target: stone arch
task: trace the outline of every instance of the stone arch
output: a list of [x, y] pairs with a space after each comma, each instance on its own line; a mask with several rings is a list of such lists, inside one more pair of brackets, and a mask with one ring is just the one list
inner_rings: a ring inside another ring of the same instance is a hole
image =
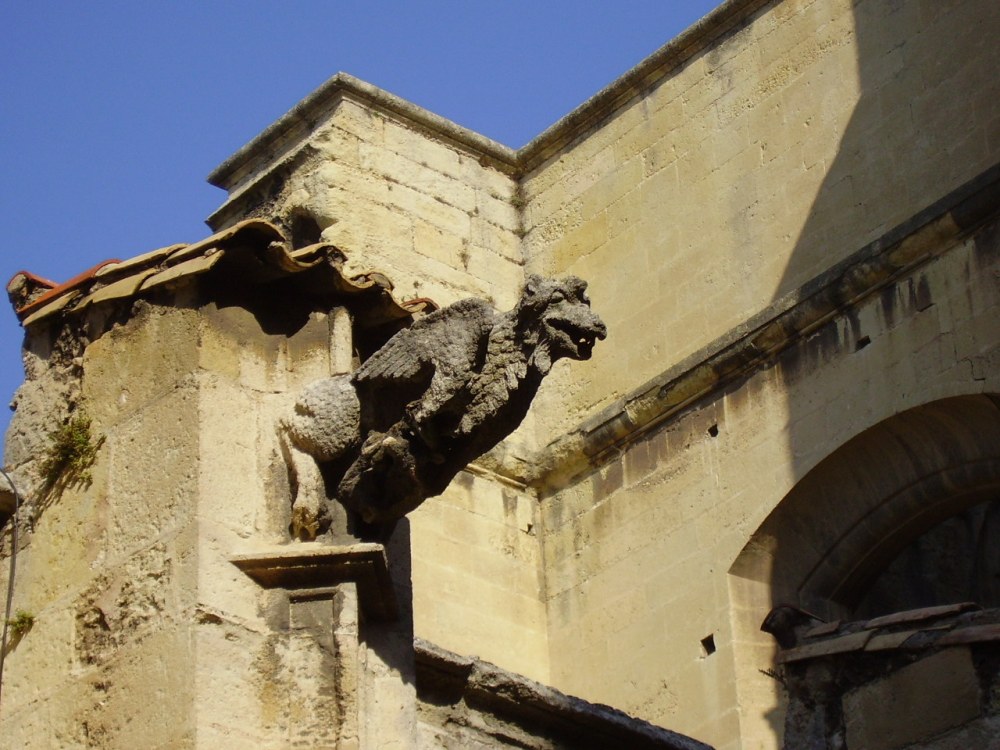
[[848, 441], [813, 468], [779, 503], [749, 540], [729, 572], [735, 575], [769, 588], [771, 604], [790, 603], [827, 618], [849, 616], [877, 577], [907, 545], [938, 524], [982, 502], [1000, 497], [1000, 399], [987, 394], [951, 397], [916, 407], [884, 420]]

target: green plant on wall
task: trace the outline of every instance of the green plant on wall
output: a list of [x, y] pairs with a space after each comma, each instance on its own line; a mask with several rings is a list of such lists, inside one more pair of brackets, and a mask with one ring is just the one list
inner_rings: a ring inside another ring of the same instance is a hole
[[77, 412], [68, 422], [50, 433], [48, 447], [39, 470], [49, 488], [59, 482], [65, 483], [89, 483], [91, 479], [90, 468], [104, 439], [94, 440], [91, 431], [91, 419], [82, 412]]
[[12, 634], [15, 638], [20, 638], [29, 631], [34, 624], [35, 620], [35, 616], [29, 612], [19, 609], [15, 612], [15, 616], [7, 621], [9, 627]]

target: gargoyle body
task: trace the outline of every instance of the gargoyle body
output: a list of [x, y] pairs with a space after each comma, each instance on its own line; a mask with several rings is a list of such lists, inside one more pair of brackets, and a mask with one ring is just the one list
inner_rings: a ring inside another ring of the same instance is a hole
[[323, 379], [308, 386], [296, 401], [294, 412], [282, 421], [281, 432], [295, 487], [292, 518], [292, 534], [307, 539], [326, 531], [339, 501], [359, 528], [386, 528], [429, 497], [440, 494], [463, 467], [499, 443], [521, 423], [541, 382], [555, 361], [562, 358], [589, 359], [596, 339], [605, 339], [606, 327], [590, 308], [585, 282], [574, 277], [556, 281], [532, 275], [514, 309], [500, 314], [481, 299], [466, 299], [425, 316], [394, 336], [353, 373]]

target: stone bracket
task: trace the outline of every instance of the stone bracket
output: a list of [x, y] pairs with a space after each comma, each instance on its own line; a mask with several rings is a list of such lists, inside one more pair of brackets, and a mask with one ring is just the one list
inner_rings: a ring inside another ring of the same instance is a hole
[[264, 588], [283, 588], [293, 593], [306, 596], [343, 583], [357, 584], [359, 605], [363, 616], [370, 621], [393, 621], [398, 618], [399, 610], [388, 567], [385, 546], [375, 543], [361, 543], [339, 546], [306, 543], [299, 545], [276, 546], [256, 553], [236, 555], [230, 558], [231, 562]]

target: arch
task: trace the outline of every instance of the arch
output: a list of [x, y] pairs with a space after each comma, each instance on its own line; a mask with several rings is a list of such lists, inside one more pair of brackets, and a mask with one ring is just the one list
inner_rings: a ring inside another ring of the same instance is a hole
[[784, 497], [749, 540], [730, 570], [733, 575], [768, 584], [772, 603], [792, 603], [826, 617], [848, 616], [877, 577], [909, 543], [939, 523], [977, 504], [1000, 496], [1000, 399], [982, 394], [947, 398], [907, 410], [889, 418], [853, 438], [820, 462]]

